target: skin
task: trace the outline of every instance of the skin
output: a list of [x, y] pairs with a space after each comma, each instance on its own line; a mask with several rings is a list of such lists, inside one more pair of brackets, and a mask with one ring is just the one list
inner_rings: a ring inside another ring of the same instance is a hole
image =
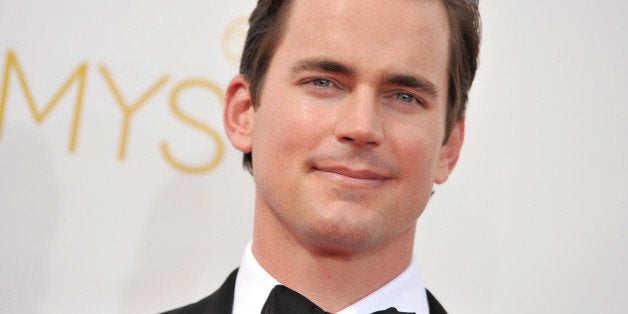
[[317, 1], [296, 1], [292, 7], [286, 30], [268, 69], [257, 109], [253, 109], [247, 81], [241, 76], [234, 77], [227, 90], [224, 123], [230, 142], [242, 152], [253, 152], [253, 165], [256, 190], [253, 253], [264, 268], [279, 281], [306, 296], [327, 311], [338, 311], [366, 296], [394, 278], [406, 268], [411, 260], [416, 222], [428, 202], [433, 184], [445, 182], [456, 163], [463, 139], [464, 119], [457, 123], [448, 141], [444, 145], [447, 85], [448, 29], [445, 9], [439, 1], [417, 0], [370, 0], [348, 1], [321, 0]]

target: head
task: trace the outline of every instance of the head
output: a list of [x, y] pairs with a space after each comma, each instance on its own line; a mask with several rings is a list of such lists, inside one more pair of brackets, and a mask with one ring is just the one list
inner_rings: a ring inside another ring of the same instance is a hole
[[[444, 143], [448, 140], [451, 131], [456, 123], [464, 117], [469, 92], [477, 70], [480, 40], [480, 20], [478, 8], [478, 0], [434, 0], [443, 2], [447, 12], [450, 36], [449, 49], [448, 82], [449, 81]], [[266, 73], [277, 48], [283, 37], [293, 0], [259, 0], [249, 20], [249, 27], [241, 60], [240, 73], [248, 80], [253, 105], [256, 109], [259, 104], [260, 93], [264, 83]], [[244, 153], [243, 160], [243, 167], [253, 174], [252, 161], [252, 153]]]
[[226, 92], [226, 104], [223, 117], [226, 133], [234, 147], [245, 153], [255, 152], [252, 162], [256, 189], [254, 239], [273, 237], [296, 240], [299, 244], [337, 252], [351, 252], [390, 247], [411, 247], [416, 221], [426, 206], [434, 184], [443, 183], [454, 168], [463, 141], [464, 120], [460, 107], [460, 96], [453, 85], [470, 81], [464, 79], [463, 70], [451, 71], [453, 62], [451, 43], [462, 41], [450, 29], [451, 9], [440, 0], [320, 0], [314, 1], [293, 1], [279, 6], [267, 5], [265, 15], [273, 15], [278, 28], [270, 30], [253, 16], [253, 24], [263, 25], [250, 31], [262, 36], [276, 35], [277, 42], [247, 42], [247, 49], [258, 46], [258, 53], [243, 57], [243, 73], [232, 80]]

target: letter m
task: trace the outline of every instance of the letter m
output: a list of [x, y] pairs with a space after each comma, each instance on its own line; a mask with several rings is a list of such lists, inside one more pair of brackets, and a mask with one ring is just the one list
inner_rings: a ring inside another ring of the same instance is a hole
[[76, 97], [69, 143], [68, 147], [70, 152], [74, 152], [76, 148], [77, 138], [82, 108], [86, 74], [87, 70], [87, 65], [85, 62], [81, 63], [55, 93], [52, 98], [40, 112], [37, 107], [22, 70], [14, 52], [10, 49], [7, 53], [0, 97], [0, 140], [2, 137], [3, 125], [8, 96], [10, 78], [11, 72], [15, 75], [34, 119], [37, 124], [41, 124], [62, 97], [68, 90], [75, 80], [78, 85], [78, 89], [76, 93]]

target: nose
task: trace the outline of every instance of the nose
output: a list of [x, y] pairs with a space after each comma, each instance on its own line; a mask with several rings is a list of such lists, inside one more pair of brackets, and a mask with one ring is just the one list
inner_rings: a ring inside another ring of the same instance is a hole
[[338, 141], [358, 146], [378, 146], [382, 141], [384, 136], [384, 132], [381, 114], [381, 109], [377, 97], [368, 91], [361, 91], [357, 90], [352, 96], [347, 98], [338, 109], [335, 130], [335, 135]]

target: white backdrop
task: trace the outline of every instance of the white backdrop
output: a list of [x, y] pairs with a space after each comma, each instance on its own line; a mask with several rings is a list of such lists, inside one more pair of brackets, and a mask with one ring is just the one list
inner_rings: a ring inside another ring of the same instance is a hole
[[[236, 58], [245, 27], [242, 21], [254, 5], [253, 0], [223, 1], [193, 0], [91, 1], [7, 0], [0, 2], [0, 66], [2, 70], [0, 116], [0, 313], [153, 313], [188, 303], [211, 293], [237, 264], [251, 233], [253, 190], [251, 179], [240, 167], [240, 154], [230, 147], [222, 134], [221, 97], [228, 80], [237, 72]], [[484, 29], [481, 66], [469, 105], [466, 142], [460, 163], [447, 185], [440, 187], [420, 222], [416, 246], [427, 284], [451, 313], [625, 313], [628, 300], [623, 294], [628, 287], [628, 192], [628, 105], [628, 43], [625, 1], [546, 0], [516, 1], [481, 1]]]

